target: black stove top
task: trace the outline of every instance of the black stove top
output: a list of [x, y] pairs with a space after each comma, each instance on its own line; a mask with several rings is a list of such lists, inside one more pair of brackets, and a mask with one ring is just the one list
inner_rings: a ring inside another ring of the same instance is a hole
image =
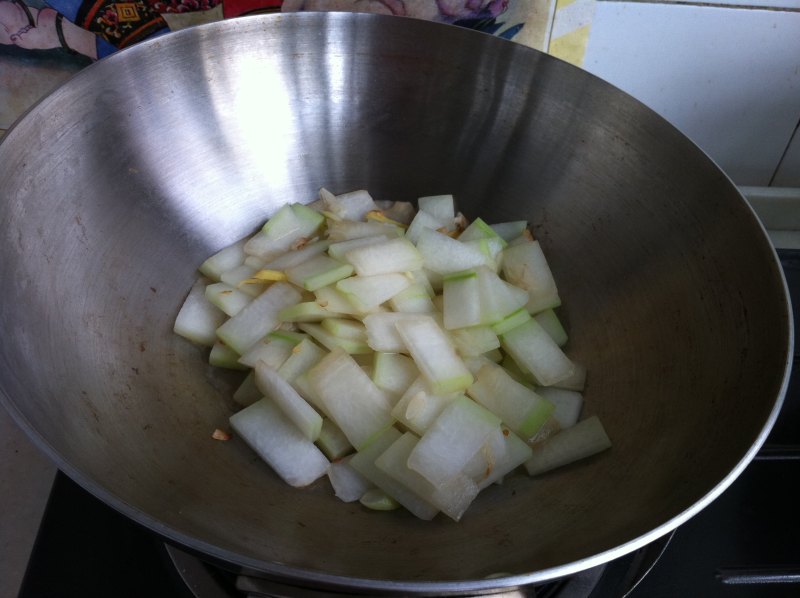
[[[800, 360], [795, 348], [793, 373], [783, 410], [761, 453], [723, 495], [669, 536], [640, 551], [608, 564], [592, 578], [593, 587], [579, 594], [591, 598], [668, 598], [698, 596], [709, 598], [794, 598], [800, 595], [800, 518], [795, 487], [800, 473]], [[62, 474], [58, 472], [20, 591], [19, 598], [77, 597], [88, 598], [112, 596], [118, 598], [166, 597], [189, 598], [197, 594], [186, 585], [186, 567], [174, 564], [175, 554], [159, 537], [103, 504]], [[800, 308], [800, 250], [778, 250], [793, 300], [797, 331]], [[213, 585], [211, 596], [246, 595], [237, 591], [235, 575], [199, 564]], [[569, 581], [549, 584], [529, 594], [539, 598], [576, 595]]]

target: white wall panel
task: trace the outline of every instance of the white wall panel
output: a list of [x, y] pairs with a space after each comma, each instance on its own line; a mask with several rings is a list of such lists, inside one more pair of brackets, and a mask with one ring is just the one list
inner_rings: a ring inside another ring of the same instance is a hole
[[675, 125], [696, 142], [740, 185], [768, 185], [800, 118], [800, 12], [662, 3], [598, 1], [584, 64], [584, 68], [617, 86], [642, 101]]

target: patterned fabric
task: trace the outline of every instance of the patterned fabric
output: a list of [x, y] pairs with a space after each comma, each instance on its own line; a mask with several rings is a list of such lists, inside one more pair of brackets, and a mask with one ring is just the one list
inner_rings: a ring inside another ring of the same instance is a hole
[[161, 13], [177, 13], [211, 9], [222, 1], [220, 0], [137, 0], [129, 1], [101, 0], [85, 0], [78, 8], [74, 22], [83, 28], [100, 36], [117, 48], [122, 48], [142, 40], [159, 31], [167, 29], [167, 22], [161, 17]]

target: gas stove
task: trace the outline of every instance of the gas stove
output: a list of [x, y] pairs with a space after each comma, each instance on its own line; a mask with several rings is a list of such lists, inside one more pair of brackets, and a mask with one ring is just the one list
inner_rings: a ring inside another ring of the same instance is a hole
[[[674, 532], [629, 555], [577, 575], [543, 585], [502, 593], [506, 596], [549, 598], [673, 598], [677, 596], [702, 596], [706, 598], [785, 598], [800, 596], [800, 546], [796, 540], [800, 522], [794, 488], [800, 472], [800, 351], [795, 348], [793, 373], [782, 411], [767, 441], [756, 458], [722, 496]], [[19, 596], [23, 598], [62, 596], [134, 598], [167, 596], [175, 598], [245, 596], [321, 596], [319, 592], [241, 576], [208, 563], [169, 543], [103, 504], [59, 472], [54, 483]], [[795, 328], [800, 317], [800, 251], [796, 249], [780, 249], [778, 253], [787, 279], [794, 308]]]

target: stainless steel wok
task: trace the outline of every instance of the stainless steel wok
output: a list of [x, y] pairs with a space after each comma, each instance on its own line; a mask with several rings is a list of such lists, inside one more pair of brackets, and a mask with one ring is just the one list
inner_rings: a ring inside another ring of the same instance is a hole
[[[785, 391], [792, 340], [785, 283], [765, 232], [728, 178], [693, 144], [653, 112], [617, 89], [575, 68], [519, 45], [458, 28], [399, 18], [344, 14], [251, 17], [184, 31], [124, 51], [86, 69], [28, 113], [0, 144], [0, 198], [2, 261], [0, 384], [3, 404], [58, 466], [105, 502], [164, 536], [213, 558], [295, 583], [359, 591], [473, 592], [557, 578], [620, 556], [674, 529], [718, 496], [745, 467], [770, 430]], [[600, 415], [615, 445], [609, 452], [539, 478], [513, 477], [481, 494], [462, 522], [416, 520], [406, 512], [376, 513], [334, 499], [325, 481], [303, 490], [289, 489], [239, 441], [216, 442], [210, 436], [234, 410], [230, 395], [240, 379], [205, 366], [205, 352], [172, 334], [173, 320], [203, 258], [254, 229], [284, 201], [313, 201], [320, 185], [337, 192], [367, 187], [378, 199], [411, 200], [423, 194], [454, 193], [464, 213], [494, 221], [528, 218], [550, 257], [565, 302], [561, 312], [571, 332], [568, 353], [589, 368], [586, 410]]]

